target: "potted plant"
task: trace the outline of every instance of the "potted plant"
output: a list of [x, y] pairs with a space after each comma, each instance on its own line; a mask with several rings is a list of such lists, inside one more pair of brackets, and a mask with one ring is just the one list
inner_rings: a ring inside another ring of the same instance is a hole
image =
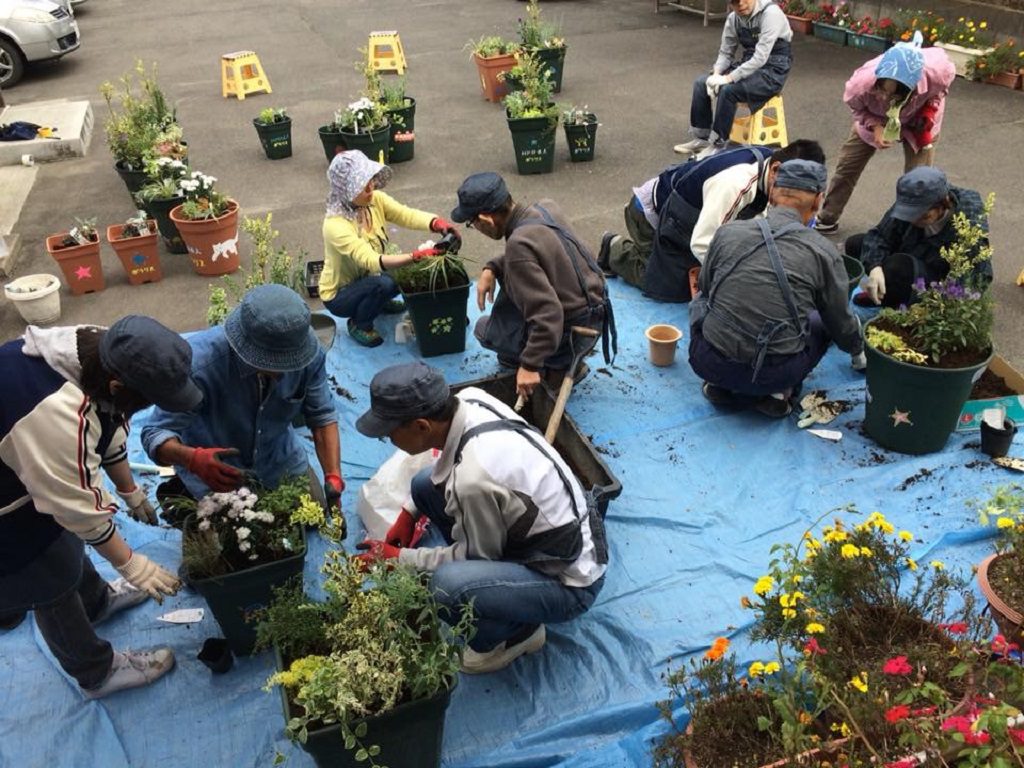
[[520, 40], [523, 50], [538, 59], [545, 71], [549, 72], [554, 94], [561, 92], [564, 70], [564, 64], [567, 47], [564, 39], [559, 34], [559, 26], [541, 19], [541, 11], [538, 0], [528, 0], [526, 18], [519, 19], [519, 28]]
[[406, 94], [406, 79], [403, 75], [392, 83], [382, 82], [380, 88], [381, 99], [390, 126], [389, 145], [389, 163], [393, 164], [413, 160], [415, 148], [415, 120], [416, 100]]
[[560, 110], [552, 100], [553, 87], [549, 71], [545, 70], [534, 56], [523, 54], [518, 60], [523, 73], [522, 77], [523, 89], [509, 94], [505, 99], [506, 114], [516, 156], [517, 169], [520, 174], [549, 173], [553, 170], [555, 134]]
[[184, 191], [180, 187], [181, 181], [188, 177], [189, 171], [187, 164], [183, 160], [166, 157], [150, 160], [147, 164], [147, 176], [149, 180], [136, 194], [139, 204], [156, 223], [166, 248], [172, 253], [183, 254], [189, 252], [176, 226], [170, 217], [170, 211], [185, 201]]
[[106, 238], [117, 254], [127, 274], [130, 285], [140, 285], [147, 282], [156, 282], [163, 279], [157, 245], [157, 227], [155, 221], [147, 217], [146, 212], [140, 210], [135, 217], [129, 218], [122, 224], [107, 226]]
[[574, 105], [562, 110], [562, 121], [569, 150], [569, 157], [572, 162], [592, 161], [594, 157], [596, 146], [596, 131], [599, 125], [595, 114], [589, 111], [587, 105], [580, 107]]
[[469, 298], [469, 281], [463, 258], [450, 250], [442, 255], [390, 271], [401, 291], [414, 328], [418, 344], [423, 357], [464, 352], [467, 321], [467, 306]]
[[100, 243], [96, 228], [96, 218], [86, 219], [75, 218], [75, 225], [67, 231], [46, 237], [46, 249], [57, 262], [73, 295], [78, 295], [103, 290], [105, 286], [100, 257]]
[[215, 190], [216, 178], [193, 170], [189, 175], [178, 182], [186, 200], [170, 211], [170, 217], [185, 243], [196, 273], [205, 276], [217, 276], [234, 272], [240, 267], [240, 257], [238, 249], [238, 203]]
[[267, 158], [272, 160], [288, 158], [292, 156], [291, 131], [291, 118], [287, 116], [285, 109], [269, 107], [261, 110], [257, 118], [252, 121], [256, 130], [262, 147]]
[[865, 16], [852, 22], [847, 32], [847, 45], [873, 53], [882, 53], [892, 45], [892, 35], [896, 32], [892, 19], [888, 17], [883, 18], [876, 21], [869, 16]]
[[346, 150], [359, 150], [373, 160], [387, 164], [390, 138], [390, 126], [383, 105], [370, 97], [364, 96], [336, 112], [333, 122], [320, 128], [320, 136], [329, 162], [338, 152]]
[[256, 645], [256, 627], [252, 619], [271, 602], [273, 589], [302, 576], [306, 551], [305, 525], [321, 525], [325, 523], [323, 507], [310, 497], [308, 477], [283, 478], [276, 489], [242, 487], [235, 491], [209, 494], [197, 501], [175, 499], [176, 507], [194, 510], [185, 520], [182, 538], [182, 563], [189, 585], [205, 598], [235, 655], [251, 655]]
[[1012, 642], [1021, 643], [1024, 638], [1021, 627], [1024, 622], [1024, 595], [1022, 591], [1024, 571], [1024, 488], [1018, 485], [1009, 485], [998, 488], [991, 499], [981, 508], [981, 518], [984, 525], [994, 524], [997, 530], [995, 553], [984, 559], [978, 567], [977, 576], [980, 589], [987, 600], [994, 620], [1003, 635]]
[[976, 56], [967, 63], [967, 77], [974, 80], [980, 80], [987, 83], [1001, 85], [1008, 88], [1017, 89], [1021, 87], [1021, 76], [1020, 67], [1024, 60], [1024, 50], [1017, 52], [1014, 40], [1008, 40], [994, 46], [991, 52]]
[[485, 36], [476, 41], [471, 41], [467, 46], [471, 52], [471, 57], [477, 66], [483, 97], [490, 102], [500, 102], [508, 93], [508, 86], [498, 78], [500, 74], [509, 70], [516, 66], [516, 55], [520, 48], [519, 43], [505, 40], [499, 36]]
[[13, 280], [4, 285], [4, 294], [14, 304], [25, 323], [39, 325], [54, 322], [60, 318], [60, 281], [55, 275], [42, 273], [40, 274], [29, 274]]
[[[951, 269], [944, 280], [926, 285], [921, 278], [915, 284], [916, 299], [908, 308], [884, 309], [865, 326], [867, 364], [866, 379], [867, 386], [864, 431], [880, 445], [900, 452], [920, 454], [941, 450], [952, 432], [975, 379], [986, 368], [993, 353], [991, 335], [993, 320], [993, 303], [984, 286], [978, 284], [973, 274], [977, 265], [992, 258], [985, 229], [970, 222], [964, 213], [957, 213], [953, 220], [957, 238], [940, 253]], [[990, 195], [983, 208], [986, 220], [995, 198]]]
[[461, 642], [472, 637], [472, 610], [467, 606], [449, 627], [439, 616], [439, 607], [428, 584], [428, 577], [403, 566], [374, 565], [366, 572], [337, 549], [328, 551], [324, 566], [326, 602], [313, 602], [295, 587], [279, 591], [258, 628], [261, 644], [275, 645], [280, 670], [268, 679], [267, 690], [279, 685], [288, 735], [310, 754], [319, 768], [387, 765], [391, 768], [437, 768], [440, 763], [445, 714], [461, 663]]
[[847, 42], [847, 30], [854, 21], [849, 6], [843, 0], [839, 0], [835, 5], [827, 3], [821, 5], [813, 21], [813, 32], [814, 36], [839, 45], [845, 46]]
[[814, 5], [803, 0], [785, 0], [785, 2], [779, 4], [787, 17], [791, 28], [794, 33], [805, 34], [813, 34], [813, 22], [815, 14]]
[[958, 17], [956, 21], [941, 19], [940, 23], [933, 27], [934, 31], [932, 42], [935, 46], [943, 49], [954, 64], [958, 76], [969, 77], [969, 63], [976, 57], [991, 54], [994, 50], [991, 34], [986, 21], [976, 22], [968, 17]]

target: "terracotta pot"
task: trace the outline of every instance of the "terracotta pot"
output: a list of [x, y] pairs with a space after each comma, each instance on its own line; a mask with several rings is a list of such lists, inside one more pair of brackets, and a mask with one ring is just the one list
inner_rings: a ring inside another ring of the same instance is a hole
[[794, 33], [809, 35], [813, 33], [813, 18], [791, 15], [787, 14], [787, 18], [791, 29]]
[[154, 219], [148, 219], [147, 223], [149, 234], [136, 237], [126, 238], [119, 236], [123, 226], [119, 224], [107, 226], [106, 238], [117, 254], [127, 274], [130, 285], [139, 285], [149, 282], [156, 282], [162, 280], [162, 273], [157, 244], [157, 227]]
[[229, 210], [218, 218], [192, 221], [181, 216], [182, 204], [171, 210], [170, 216], [186, 245], [196, 274], [207, 276], [216, 276], [233, 273], [240, 268], [240, 258], [238, 248], [238, 203], [229, 199]]
[[649, 342], [649, 359], [656, 366], [663, 367], [672, 365], [675, 359], [677, 345], [682, 336], [682, 332], [673, 325], [663, 324], [653, 325], [646, 329], [645, 334]]
[[61, 248], [60, 244], [69, 233], [65, 232], [46, 237], [46, 247], [51, 256], [58, 262], [72, 295], [81, 295], [87, 293], [101, 291], [106, 287], [100, 257], [100, 239], [88, 244]]
[[992, 616], [1001, 633], [1010, 642], [1020, 643], [1024, 638], [1022, 627], [1024, 623], [1024, 616], [1001, 599], [997, 593], [996, 588], [989, 579], [989, 569], [996, 560], [1008, 556], [1005, 554], [987, 556], [978, 566], [977, 575], [980, 590], [989, 603]]
[[1012, 89], [1020, 89], [1022, 77], [1020, 71], [1016, 72], [1004, 71], [991, 76], [984, 79], [984, 82], [997, 85]]
[[516, 57], [512, 54], [500, 55], [486, 58], [474, 53], [473, 58], [477, 66], [484, 99], [490, 102], [500, 102], [508, 92], [508, 87], [506, 83], [498, 79], [498, 74], [509, 71], [516, 66]]

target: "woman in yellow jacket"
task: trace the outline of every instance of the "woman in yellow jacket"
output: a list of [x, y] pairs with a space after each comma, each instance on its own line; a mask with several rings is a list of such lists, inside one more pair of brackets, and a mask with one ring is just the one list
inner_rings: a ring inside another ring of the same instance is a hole
[[459, 239], [458, 231], [443, 218], [402, 205], [381, 190], [392, 177], [391, 169], [366, 157], [362, 152], [353, 150], [335, 155], [327, 173], [330, 188], [323, 227], [325, 262], [319, 281], [319, 294], [326, 308], [335, 316], [348, 318], [348, 332], [355, 341], [364, 346], [373, 347], [383, 344], [383, 339], [374, 327], [374, 318], [383, 313], [396, 313], [404, 310], [404, 303], [394, 298], [400, 293], [396, 281], [385, 272], [443, 252], [430, 247], [400, 254], [385, 254], [388, 242], [387, 225], [393, 224], [410, 229], [432, 231], [443, 235], [450, 232]]

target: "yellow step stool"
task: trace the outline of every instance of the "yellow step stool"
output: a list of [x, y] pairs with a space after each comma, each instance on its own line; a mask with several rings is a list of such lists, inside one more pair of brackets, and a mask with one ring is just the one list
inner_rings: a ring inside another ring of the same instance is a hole
[[[787, 146], [788, 142], [782, 94], [773, 97], [759, 110], [750, 114], [735, 117], [730, 136], [730, 140], [737, 143], [743, 144]], [[746, 107], [749, 111], [748, 105], [742, 103], [738, 106]]]
[[406, 60], [398, 32], [394, 30], [390, 31], [374, 31], [369, 34], [368, 49], [368, 63], [375, 71], [396, 71], [400, 76], [404, 74], [407, 67]]
[[269, 80], [266, 76], [255, 52], [251, 51], [238, 51], [226, 54], [221, 56], [222, 86], [222, 97], [236, 95], [239, 100], [244, 100], [247, 94], [263, 91], [269, 94], [272, 90]]

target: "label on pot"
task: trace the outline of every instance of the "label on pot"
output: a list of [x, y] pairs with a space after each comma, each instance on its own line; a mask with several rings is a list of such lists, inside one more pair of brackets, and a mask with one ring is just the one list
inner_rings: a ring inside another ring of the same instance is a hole
[[204, 608], [191, 608], [189, 609], [181, 609], [170, 612], [157, 617], [157, 620], [175, 624], [189, 624], [201, 622], [204, 617]]

